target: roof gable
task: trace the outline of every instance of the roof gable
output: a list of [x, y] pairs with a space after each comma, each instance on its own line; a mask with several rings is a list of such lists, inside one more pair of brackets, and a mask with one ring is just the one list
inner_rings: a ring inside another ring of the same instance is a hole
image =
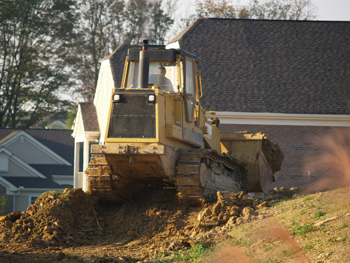
[[192, 25], [170, 42], [178, 41], [181, 48], [193, 53], [199, 57], [198, 67], [202, 74], [202, 79], [204, 95], [201, 101], [206, 110], [220, 111], [247, 112], [293, 113], [304, 114], [350, 114], [348, 103], [350, 96], [350, 22], [296, 21], [220, 19], [209, 19], [197, 19]]
[[[1, 147], [0, 148], [0, 153], [8, 156], [8, 161], [14, 163], [12, 164], [16, 166], [19, 167], [15, 169], [21, 169], [20, 172], [24, 171], [25, 174], [33, 176], [33, 177], [46, 178], [46, 177], [36, 170], [12, 153], [5, 148]], [[5, 175], [11, 175], [12, 171], [12, 167], [14, 167], [10, 162], [9, 165], [9, 169], [3, 173], [1, 171], [0, 174]]]
[[[21, 132], [17, 133], [1, 143], [0, 145], [7, 148], [19, 141], [24, 141], [24, 137], [26, 141], [30, 143], [31, 147], [32, 147], [43, 153], [43, 154], [48, 156], [56, 163], [54, 164], [58, 164], [73, 165], [67, 161], [59, 155], [57, 154], [49, 148], [34, 138], [24, 131], [19, 131]], [[13, 152], [17, 155], [21, 155], [21, 152]], [[25, 153], [23, 157], [24, 159], [25, 157]], [[28, 163], [32, 163], [34, 162], [30, 162]]]

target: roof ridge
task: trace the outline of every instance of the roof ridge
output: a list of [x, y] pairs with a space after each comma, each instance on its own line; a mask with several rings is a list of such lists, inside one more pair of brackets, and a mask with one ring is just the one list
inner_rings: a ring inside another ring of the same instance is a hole
[[247, 21], [253, 21], [274, 22], [289, 22], [304, 23], [302, 22], [312, 23], [317, 22], [317, 23], [321, 22], [332, 23], [350, 23], [350, 21], [340, 20], [300, 20], [274, 19], [249, 19], [231, 18], [226, 18], [214, 17], [211, 17], [207, 18], [199, 18], [196, 20], [228, 20]]
[[194, 21], [179, 34], [170, 41], [169, 40], [168, 44], [175, 42], [179, 40], [183, 40], [185, 36], [191, 32], [196, 28], [199, 23], [200, 20], [203, 20], [203, 18], [198, 18]]

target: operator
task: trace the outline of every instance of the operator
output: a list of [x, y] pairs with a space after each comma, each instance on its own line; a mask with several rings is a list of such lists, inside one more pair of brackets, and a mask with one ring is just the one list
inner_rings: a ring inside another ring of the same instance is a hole
[[172, 91], [172, 83], [166, 76], [165, 78], [166, 71], [165, 67], [161, 65], [158, 69], [158, 76], [157, 85], [158, 85], [160, 89], [169, 90], [167, 91]]

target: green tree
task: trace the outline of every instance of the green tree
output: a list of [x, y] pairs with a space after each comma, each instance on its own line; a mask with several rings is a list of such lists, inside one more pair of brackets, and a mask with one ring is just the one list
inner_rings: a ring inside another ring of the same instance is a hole
[[233, 4], [233, 1], [225, 0], [196, 0], [196, 13], [197, 17], [213, 17], [230, 18], [253, 19], [269, 19], [273, 20], [277, 19], [284, 20], [306, 20], [315, 19], [316, 17], [315, 13], [317, 9], [311, 0], [250, 0], [250, 4], [243, 6], [238, 6]]
[[77, 78], [80, 82], [80, 86], [77, 91], [88, 101], [92, 101], [97, 84], [100, 64], [102, 59], [109, 54], [118, 46], [122, 43], [122, 36], [124, 32], [123, 26], [125, 13], [124, 12], [125, 4], [123, 0], [88, 0], [79, 2], [79, 7], [78, 12], [80, 16], [80, 26], [78, 27], [79, 37], [74, 45], [75, 47], [75, 62], [74, 67], [77, 74]]
[[77, 112], [78, 107], [76, 106], [72, 108], [68, 114], [68, 117], [65, 123], [66, 125], [66, 129], [72, 129], [72, 127], [73, 127]]
[[4, 214], [5, 209], [8, 199], [8, 197], [4, 194], [5, 195], [0, 196], [0, 215]]
[[110, 54], [116, 48], [121, 44], [141, 44], [143, 39], [148, 38], [150, 43], [158, 44], [162, 44], [174, 21], [171, 17], [171, 13], [176, 9], [174, 0], [88, 0], [79, 2], [79, 8], [78, 12], [80, 16], [79, 38], [74, 45], [75, 47], [75, 70], [79, 83], [79, 87], [76, 91], [83, 95], [84, 99], [88, 101], [92, 101], [96, 90], [101, 60]]
[[[176, 10], [176, 6], [174, 2], [170, 0], [165, 1], [159, 0], [151, 3], [150, 16], [149, 14], [150, 19], [149, 26], [148, 38], [151, 44], [164, 44], [165, 38], [167, 33], [171, 28], [174, 23], [174, 19], [172, 17], [172, 13]], [[163, 9], [162, 5], [166, 6]]]
[[73, 29], [76, 21], [75, 0], [11, 0], [2, 2], [0, 12], [0, 127], [29, 127], [38, 122], [44, 115], [64, 110], [71, 104], [66, 100], [61, 99], [57, 94], [61, 91], [69, 88], [71, 84], [67, 72], [67, 58], [71, 44], [71, 39], [75, 37]]

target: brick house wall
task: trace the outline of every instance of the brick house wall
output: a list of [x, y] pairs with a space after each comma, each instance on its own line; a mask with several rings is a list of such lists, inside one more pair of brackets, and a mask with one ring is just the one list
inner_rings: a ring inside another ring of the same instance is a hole
[[[324, 176], [332, 176], [332, 167], [316, 169], [312, 169], [308, 163], [308, 158], [316, 159], [321, 153], [324, 148], [324, 145], [316, 144], [313, 142], [316, 137], [333, 134], [337, 131], [350, 135], [350, 127], [334, 127], [312, 126], [293, 126], [263, 125], [249, 125], [223, 124], [220, 127], [221, 132], [226, 133], [237, 131], [249, 130], [249, 133], [263, 132], [273, 143], [278, 143], [285, 156], [279, 178], [276, 180], [276, 186], [280, 187], [282, 186], [290, 188], [296, 186], [296, 187], [305, 188], [309, 186]], [[348, 144], [346, 147], [350, 147]]]

